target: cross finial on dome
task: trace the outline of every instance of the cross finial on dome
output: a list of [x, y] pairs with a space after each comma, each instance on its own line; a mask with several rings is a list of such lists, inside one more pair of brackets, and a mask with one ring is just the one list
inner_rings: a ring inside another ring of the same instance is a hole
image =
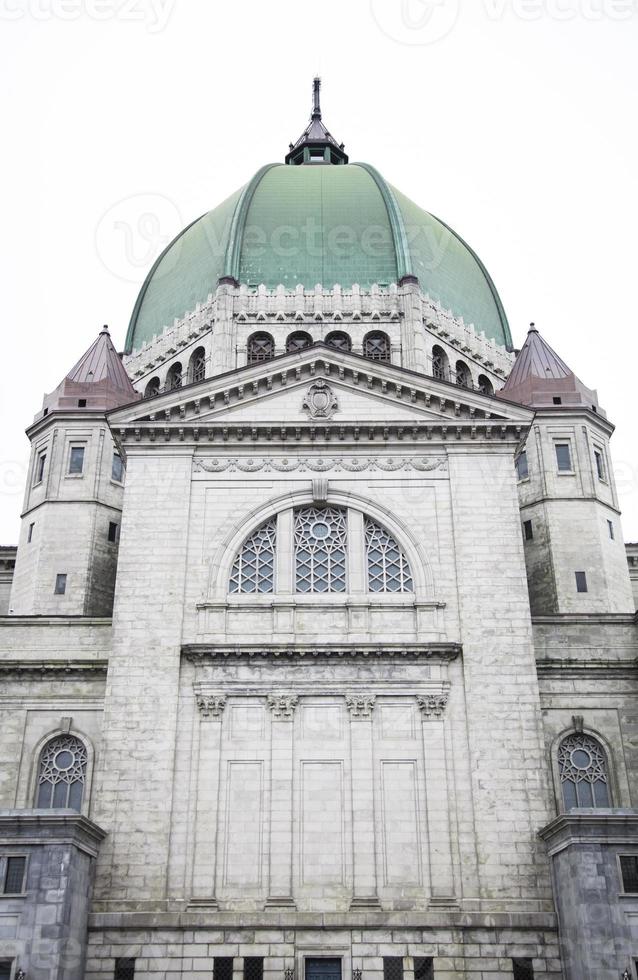
[[322, 122], [322, 115], [320, 101], [321, 79], [317, 75], [313, 81], [313, 99], [310, 123], [296, 142], [290, 145], [289, 151], [285, 158], [286, 164], [298, 165], [303, 164], [348, 164], [348, 157], [344, 150], [344, 143], [339, 144], [330, 133]]

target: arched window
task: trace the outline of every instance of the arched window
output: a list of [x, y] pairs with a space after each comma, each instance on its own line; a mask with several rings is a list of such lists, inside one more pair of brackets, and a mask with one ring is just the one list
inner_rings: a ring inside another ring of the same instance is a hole
[[449, 373], [449, 363], [448, 358], [444, 350], [440, 346], [435, 345], [432, 350], [432, 374], [434, 378], [447, 381]]
[[36, 808], [70, 808], [80, 812], [81, 808], [87, 771], [87, 748], [81, 740], [69, 734], [56, 736], [46, 743], [40, 755], [37, 780]]
[[339, 331], [333, 331], [327, 335], [325, 341], [327, 345], [338, 350], [351, 351], [352, 345], [350, 336], [347, 333]]
[[274, 341], [272, 336], [265, 332], [259, 332], [251, 336], [248, 341], [247, 350], [247, 364], [259, 363], [267, 361], [274, 357]]
[[274, 591], [275, 571], [276, 535], [276, 519], [274, 518], [264, 524], [249, 537], [242, 547], [233, 564], [230, 580], [230, 593], [269, 593]]
[[205, 368], [206, 360], [205, 349], [199, 346], [193, 353], [190, 358], [188, 376], [190, 382], [198, 382], [205, 379]]
[[295, 511], [294, 520], [294, 542], [296, 591], [303, 593], [346, 592], [346, 562], [347, 534], [346, 511], [340, 508], [330, 507], [304, 507]]
[[382, 362], [390, 362], [390, 341], [388, 335], [380, 331], [376, 331], [366, 335], [363, 342], [363, 355], [372, 360]]
[[558, 751], [558, 766], [564, 805], [566, 810], [583, 807], [611, 807], [608, 770], [606, 755], [600, 743], [590, 735], [580, 732], [574, 732], [561, 741]]
[[386, 530], [370, 518], [366, 516], [364, 525], [365, 535], [368, 581], [368, 589], [373, 592], [406, 592], [413, 591], [413, 585], [410, 567], [408, 561], [397, 543]]
[[471, 372], [468, 366], [465, 362], [459, 360], [456, 363], [456, 385], [467, 388], [471, 388], [472, 386]]
[[145, 389], [144, 398], [151, 398], [157, 396], [160, 392], [160, 381], [158, 377], [153, 377], [147, 384]]
[[478, 386], [479, 390], [482, 394], [490, 396], [493, 395], [494, 391], [493, 385], [488, 377], [482, 374], [478, 377]]
[[307, 333], [302, 331], [298, 331], [289, 335], [286, 342], [286, 352], [288, 353], [302, 350], [312, 345], [313, 341], [311, 336]]
[[180, 362], [175, 362], [170, 368], [167, 375], [166, 384], [166, 389], [168, 390], [179, 389], [182, 385], [182, 366]]

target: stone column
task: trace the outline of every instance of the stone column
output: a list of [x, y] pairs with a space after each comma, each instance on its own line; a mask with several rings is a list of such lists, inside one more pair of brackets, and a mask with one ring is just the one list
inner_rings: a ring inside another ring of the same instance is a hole
[[293, 750], [294, 712], [299, 699], [296, 695], [272, 694], [267, 698], [272, 715], [271, 745], [269, 878], [269, 890], [267, 906], [294, 907], [292, 892], [292, 863], [293, 803]]
[[372, 713], [376, 699], [374, 695], [347, 694], [345, 699], [350, 715], [350, 738], [351, 754], [353, 862], [353, 896], [350, 908], [376, 908], [380, 905], [377, 893], [374, 791], [374, 771], [372, 729]]
[[222, 719], [226, 701], [225, 695], [196, 692], [196, 699], [200, 717], [199, 724], [199, 744], [195, 822], [195, 838], [192, 895], [192, 904], [216, 907], [216, 880], [218, 811], [220, 776]]
[[448, 788], [448, 777], [446, 757], [444, 715], [449, 696], [448, 689], [439, 692], [417, 695], [417, 701], [421, 712], [424, 754], [427, 821], [428, 825], [431, 904], [444, 905], [455, 904], [453, 871], [449, 816], [450, 810]]

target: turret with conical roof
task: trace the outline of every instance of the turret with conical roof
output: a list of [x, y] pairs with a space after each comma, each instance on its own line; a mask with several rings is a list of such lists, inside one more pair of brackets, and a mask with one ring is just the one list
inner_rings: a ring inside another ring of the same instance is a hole
[[533, 323], [506, 384], [496, 395], [535, 409], [536, 415], [525, 446], [517, 461], [518, 485], [527, 573], [532, 613], [538, 616], [571, 613], [633, 612], [633, 604], [620, 523], [620, 513], [609, 446], [613, 427], [600, 407], [596, 391], [588, 388], [544, 339]]
[[52, 392], [44, 396], [42, 408], [27, 431], [32, 446], [23, 513], [21, 534], [10, 601], [11, 615], [63, 615], [110, 616], [112, 609], [124, 485], [124, 464], [110, 432], [106, 412], [141, 398], [133, 387], [105, 326], [91, 345]]

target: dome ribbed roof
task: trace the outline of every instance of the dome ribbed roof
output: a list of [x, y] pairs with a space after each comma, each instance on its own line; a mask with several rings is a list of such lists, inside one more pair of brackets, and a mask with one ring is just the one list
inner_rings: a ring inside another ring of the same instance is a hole
[[183, 230], [157, 260], [142, 287], [130, 321], [125, 351], [137, 350], [213, 294], [222, 276], [255, 288], [262, 284], [271, 290], [280, 285], [292, 290], [299, 284], [310, 289], [319, 283], [327, 290], [338, 284], [346, 290], [356, 283], [363, 289], [398, 282], [406, 275], [417, 276], [423, 292], [499, 344], [511, 347], [511, 337], [505, 313], [492, 281], [478, 257], [454, 231], [393, 188], [368, 164], [285, 166], [277, 163], [263, 167], [247, 185]]

